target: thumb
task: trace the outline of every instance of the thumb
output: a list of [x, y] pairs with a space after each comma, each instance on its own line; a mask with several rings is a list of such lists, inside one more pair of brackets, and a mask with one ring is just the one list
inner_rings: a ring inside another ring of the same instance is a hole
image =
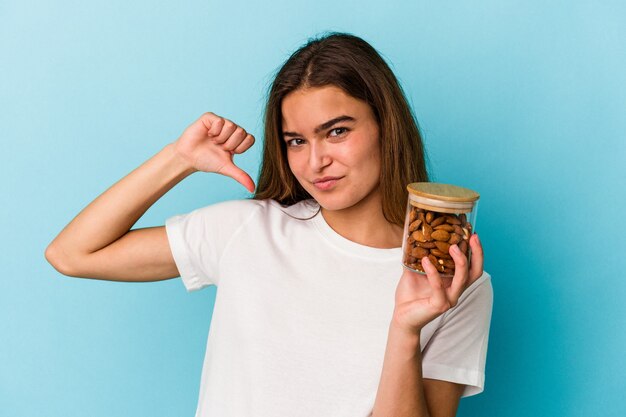
[[239, 168], [231, 162], [224, 166], [222, 170], [221, 169], [221, 174], [230, 177], [234, 179], [241, 184], [252, 193], [254, 192], [255, 188], [254, 182], [250, 176], [244, 171]]

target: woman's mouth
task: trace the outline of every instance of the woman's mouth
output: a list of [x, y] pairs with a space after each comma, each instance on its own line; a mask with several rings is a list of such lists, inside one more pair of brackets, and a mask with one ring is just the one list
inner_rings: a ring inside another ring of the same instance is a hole
[[320, 190], [328, 190], [334, 187], [337, 182], [344, 177], [323, 177], [325, 178], [316, 179], [313, 183], [316, 188]]

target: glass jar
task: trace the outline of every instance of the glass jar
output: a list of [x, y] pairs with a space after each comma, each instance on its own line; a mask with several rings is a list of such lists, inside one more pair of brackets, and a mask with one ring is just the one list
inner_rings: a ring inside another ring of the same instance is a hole
[[431, 262], [437, 269], [442, 277], [453, 277], [455, 269], [455, 264], [449, 252], [450, 245], [456, 244], [467, 257], [469, 262], [471, 258], [471, 251], [469, 245], [469, 237], [475, 232], [477, 207], [479, 194], [469, 189], [453, 185], [427, 182], [418, 182], [407, 185], [408, 199], [405, 221], [403, 244], [402, 248], [403, 256], [402, 262], [405, 267], [418, 273], [425, 274], [420, 260], [424, 257], [428, 257]]

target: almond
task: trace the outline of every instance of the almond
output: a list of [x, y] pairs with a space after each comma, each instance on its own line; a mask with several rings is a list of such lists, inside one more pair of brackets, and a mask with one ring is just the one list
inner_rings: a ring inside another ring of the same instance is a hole
[[456, 233], [452, 233], [450, 239], [448, 243], [451, 245], [456, 244], [457, 244], [463, 240], [461, 236], [460, 235]]
[[447, 215], [446, 218], [446, 222], [453, 225], [460, 225], [463, 223], [455, 216], [451, 215]]
[[449, 253], [450, 244], [446, 243], [447, 242], [436, 241], [434, 242], [437, 248], [438, 249], [444, 253]]
[[415, 258], [420, 259], [424, 257], [429, 255], [429, 250], [425, 248], [420, 247], [416, 247], [411, 250], [411, 256]]
[[430, 224], [433, 228], [440, 225], [445, 222], [446, 218], [443, 216], [441, 216], [433, 220]]
[[422, 226], [422, 232], [426, 240], [431, 240], [431, 235], [433, 231], [432, 227], [429, 224], [425, 223]]
[[452, 257], [447, 253], [443, 252], [436, 248], [434, 248], [430, 250], [431, 255], [433, 255], [439, 258], [445, 258], [449, 259]]
[[434, 227], [435, 230], [444, 230], [448, 232], [454, 232], [454, 230], [455, 230], [453, 226], [449, 224], [444, 224]]
[[422, 232], [420, 230], [416, 230], [418, 231], [413, 232], [411, 236], [417, 241], [420, 242], [426, 242], [427, 240], [424, 236]]
[[450, 238], [450, 233], [444, 230], [437, 230], [433, 232], [432, 231], [431, 238], [439, 241], [443, 241], [447, 242]]
[[423, 222], [419, 219], [418, 219], [414, 221], [409, 225], [409, 232], [413, 232], [417, 230], [421, 224]]

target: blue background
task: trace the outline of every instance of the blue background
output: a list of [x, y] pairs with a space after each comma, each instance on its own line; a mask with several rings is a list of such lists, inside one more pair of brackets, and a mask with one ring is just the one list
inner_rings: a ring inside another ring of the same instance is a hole
[[[176, 138], [199, 115], [208, 110], [232, 119], [257, 136], [258, 144], [235, 161], [256, 178], [260, 161], [261, 117], [267, 85], [275, 69], [309, 37], [326, 30], [348, 31], [363, 37], [384, 55], [401, 81], [423, 129], [433, 180], [471, 187], [481, 193], [477, 227], [486, 251], [486, 270], [493, 275], [495, 301], [484, 394], [462, 400], [459, 416], [622, 416], [626, 414], [626, 337], [625, 216], [626, 140], [626, 5], [620, 1], [444, 1], [364, 2], [339, 0], [251, 2], [200, 1], [164, 2], [107, 0], [102, 2], [13, 0], [0, 3], [0, 95], [2, 275], [0, 284], [0, 416], [192, 416], [195, 410], [203, 355], [215, 292], [213, 288], [188, 295], [179, 279], [149, 284], [130, 284], [68, 278], [57, 273], [43, 258], [45, 247], [78, 212], [104, 190]], [[166, 194], [135, 226], [162, 225], [167, 217], [222, 200], [247, 197], [247, 192], [232, 179], [210, 174], [195, 174]]]

